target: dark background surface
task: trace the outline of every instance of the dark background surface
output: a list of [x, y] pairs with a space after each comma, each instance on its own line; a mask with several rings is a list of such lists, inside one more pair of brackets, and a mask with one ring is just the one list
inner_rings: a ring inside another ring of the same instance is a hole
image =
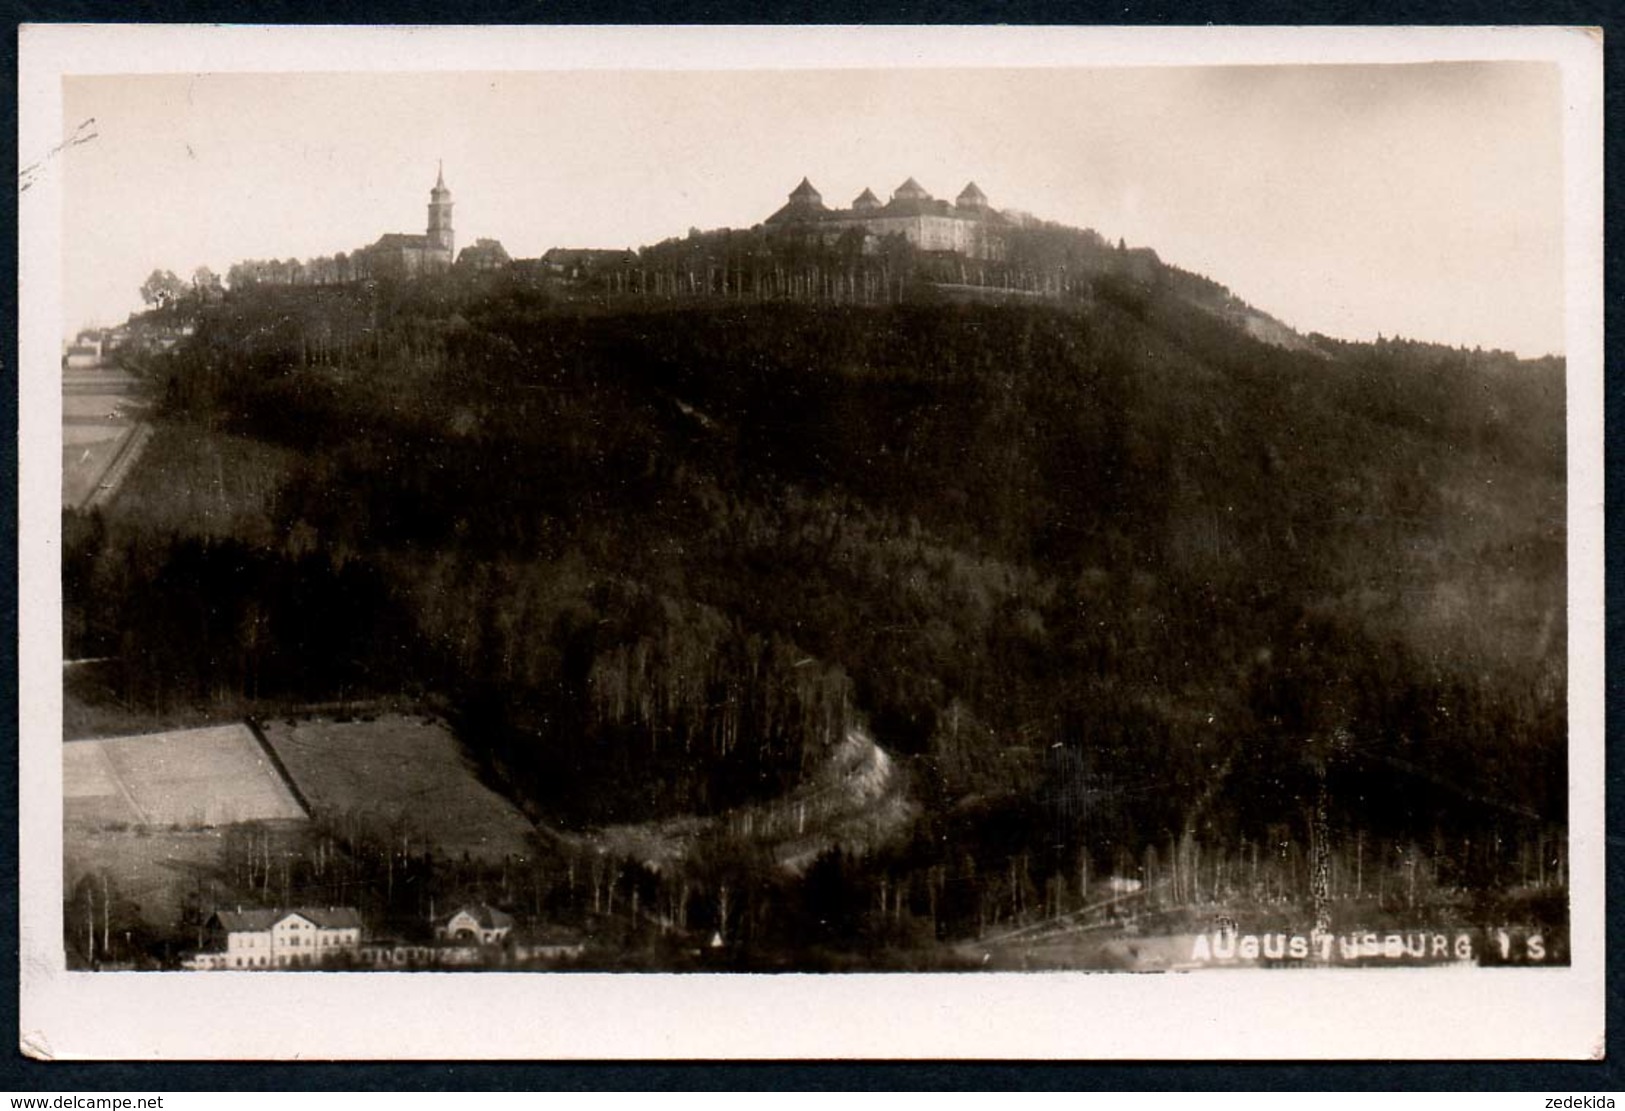
[[[21, 1092], [232, 1090], [698, 1090], [1094, 1089], [1099, 1090], [1526, 1090], [1558, 1095], [1618, 1091], [1625, 1087], [1616, 1063], [1550, 1063], [1112, 1064], [985, 1062], [851, 1063], [392, 1063], [388, 1064], [42, 1063], [22, 1058], [12, 1037], [0, 1076], [0, 1088]], [[16, 88], [16, 24], [25, 22], [548, 23], [840, 23], [1193, 25], [1200, 24], [1545, 24], [1602, 26], [1605, 30], [1607, 119], [1620, 109], [1618, 24], [1609, 5], [1598, 3], [1377, 2], [1178, 2], [1081, 5], [1046, 2], [901, 4], [822, 0], [813, 4], [714, 2], [669, 6], [643, 2], [475, 0], [454, 7], [408, 2], [274, 0], [253, 6], [198, 0], [114, 4], [103, 0], [48, 0], [14, 5], [14, 25], [5, 45], [6, 87]], [[1607, 877], [1611, 892], [1625, 886], [1621, 836], [1625, 781], [1619, 772], [1616, 648], [1622, 631], [1619, 579], [1609, 574]], [[17, 825], [13, 819], [0, 840], [0, 940], [9, 956], [7, 990], [0, 994], [0, 1026], [17, 1031]], [[1609, 240], [1607, 318], [1609, 364], [1623, 355], [1619, 336], [1622, 287], [1617, 217], [1621, 170], [1618, 137], [1610, 130], [1605, 157]], [[6, 725], [14, 747], [18, 737], [17, 608], [14, 592], [4, 608], [0, 647]], [[9, 437], [0, 448], [5, 519], [16, 521], [16, 445]], [[1607, 500], [1618, 501], [1625, 475], [1618, 443], [1606, 444]], [[1608, 1026], [1622, 1029], [1617, 960], [1609, 959]], [[0, 798], [17, 798], [16, 762], [0, 762]], [[1607, 375], [1607, 416], [1616, 414], [1625, 394], [1619, 374]], [[17, 319], [15, 270], [0, 285], [8, 320]], [[1608, 947], [1625, 944], [1616, 907], [1609, 906]], [[8, 270], [16, 265], [15, 220], [8, 220], [4, 256]], [[3, 392], [7, 420], [16, 424], [16, 388]], [[9, 582], [16, 584], [14, 545], [5, 553]], [[1623, 531], [1611, 520], [1605, 531], [1611, 541]], [[15, 175], [16, 149], [5, 152]]]

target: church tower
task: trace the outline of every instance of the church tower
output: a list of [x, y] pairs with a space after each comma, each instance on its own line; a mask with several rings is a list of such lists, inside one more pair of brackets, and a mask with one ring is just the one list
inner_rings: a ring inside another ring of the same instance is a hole
[[437, 180], [431, 192], [431, 199], [428, 210], [427, 245], [431, 251], [443, 251], [449, 264], [454, 253], [454, 236], [452, 220], [453, 204], [450, 191], [443, 181], [443, 166], [437, 168]]

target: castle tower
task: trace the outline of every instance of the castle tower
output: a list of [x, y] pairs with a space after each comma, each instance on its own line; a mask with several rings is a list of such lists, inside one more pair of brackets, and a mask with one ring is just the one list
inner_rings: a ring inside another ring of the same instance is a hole
[[814, 188], [808, 179], [804, 177], [799, 185], [789, 195], [789, 204], [792, 208], [807, 210], [817, 210], [823, 208], [822, 198], [820, 193]]
[[963, 209], [982, 210], [988, 208], [988, 199], [973, 181], [968, 183], [956, 200], [956, 206]]
[[909, 177], [906, 181], [895, 190], [892, 196], [893, 202], [922, 202], [932, 200], [931, 196], [913, 177]]
[[443, 166], [437, 169], [437, 180], [431, 192], [431, 198], [428, 210], [427, 245], [432, 250], [445, 252], [448, 263], [454, 251], [454, 235], [452, 217], [453, 204], [450, 191], [445, 185], [443, 178]]

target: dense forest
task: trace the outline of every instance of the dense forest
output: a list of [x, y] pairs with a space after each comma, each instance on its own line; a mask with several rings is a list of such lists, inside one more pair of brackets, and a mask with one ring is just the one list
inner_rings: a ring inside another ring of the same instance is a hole
[[542, 823], [567, 831], [757, 806], [792, 791], [853, 728], [870, 734], [905, 770], [913, 826], [889, 844], [818, 860], [776, 905], [776, 930], [806, 941], [801, 905], [845, 905], [825, 889], [879, 867], [946, 938], [1058, 904], [1057, 881], [1082, 895], [1096, 876], [1168, 877], [1188, 897], [1231, 885], [1260, 896], [1260, 846], [1286, 897], [1302, 897], [1317, 791], [1346, 874], [1410, 868], [1409, 883], [1497, 898], [1557, 869], [1567, 795], [1563, 363], [1405, 342], [1267, 344], [1250, 336], [1226, 290], [1162, 265], [1104, 266], [1042, 304], [965, 304], [902, 287], [891, 303], [711, 298], [701, 303], [574, 299], [502, 275], [362, 285], [245, 287], [203, 307], [187, 343], [145, 360], [158, 434], [113, 506], [63, 520], [67, 654], [115, 658], [119, 701], [160, 714], [180, 705], [267, 706], [395, 695], [438, 707], [486, 773]]

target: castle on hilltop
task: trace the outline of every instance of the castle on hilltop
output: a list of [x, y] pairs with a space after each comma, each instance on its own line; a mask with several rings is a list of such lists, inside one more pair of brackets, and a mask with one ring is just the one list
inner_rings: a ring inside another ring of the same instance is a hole
[[360, 271], [374, 277], [392, 276], [407, 277], [449, 269], [454, 260], [453, 202], [451, 192], [444, 182], [442, 165], [437, 172], [437, 180], [430, 193], [426, 234], [386, 233], [374, 243], [355, 252]]
[[768, 229], [814, 235], [822, 242], [832, 244], [854, 229], [863, 237], [863, 251], [873, 253], [886, 236], [900, 234], [918, 250], [955, 252], [976, 259], [999, 260], [1006, 255], [1006, 233], [1016, 222], [989, 205], [988, 198], [974, 182], [968, 183], [953, 203], [934, 198], [911, 177], [898, 187], [885, 204], [867, 187], [844, 209], [827, 209], [817, 189], [805, 177], [789, 195], [787, 203], [763, 222]]

